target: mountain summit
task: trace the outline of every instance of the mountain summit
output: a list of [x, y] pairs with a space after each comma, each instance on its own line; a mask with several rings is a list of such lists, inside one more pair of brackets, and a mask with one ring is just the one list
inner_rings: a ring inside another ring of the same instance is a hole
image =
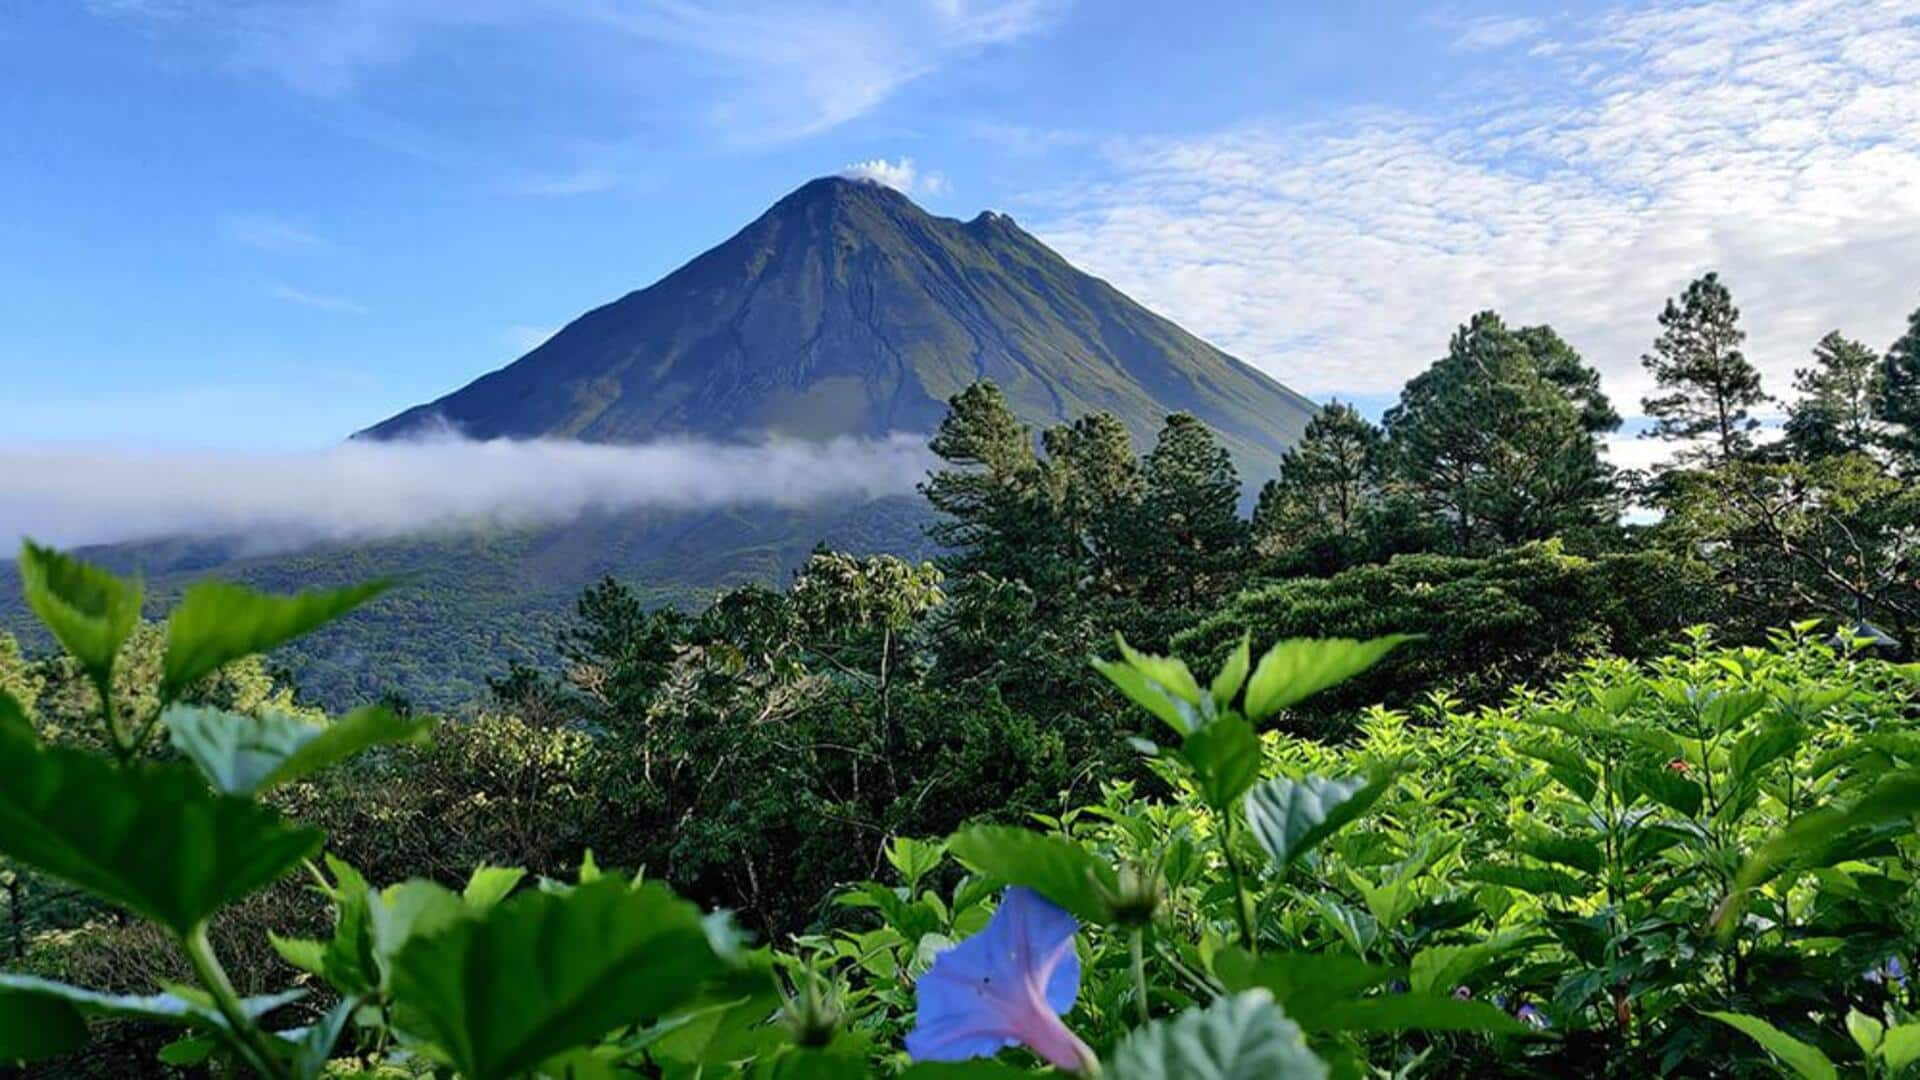
[[654, 284], [580, 317], [521, 359], [429, 404], [412, 408], [360, 434], [388, 439], [450, 427], [472, 438], [563, 438], [632, 443], [670, 435], [724, 440], [929, 432], [941, 421], [947, 399], [977, 379], [992, 379], [1024, 420], [1044, 425], [1105, 409], [1123, 420], [1144, 448], [1169, 411], [1190, 411], [1216, 430], [1236, 458], [1265, 472], [1315, 409], [1311, 402], [1072, 266], [1006, 216], [988, 211], [967, 222], [930, 215], [898, 191], [869, 181], [822, 177], [792, 192], [735, 235]]

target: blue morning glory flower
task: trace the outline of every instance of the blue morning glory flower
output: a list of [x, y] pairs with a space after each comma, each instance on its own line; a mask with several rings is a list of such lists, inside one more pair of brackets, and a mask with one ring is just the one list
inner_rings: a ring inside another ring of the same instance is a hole
[[905, 1045], [915, 1061], [955, 1061], [992, 1055], [1006, 1047], [1021, 1044], [1062, 1070], [1079, 1071], [1098, 1062], [1092, 1052], [1059, 1018], [1072, 1008], [1079, 986], [1080, 966], [1073, 942], [1079, 925], [1073, 916], [1025, 887], [1008, 887], [985, 930], [937, 956], [932, 967], [916, 982], [917, 1022]]
[[1545, 1029], [1551, 1026], [1549, 1020], [1543, 1012], [1532, 1004], [1528, 1003], [1521, 1006], [1516, 1013], [1516, 1019], [1525, 1024], [1536, 1029]]

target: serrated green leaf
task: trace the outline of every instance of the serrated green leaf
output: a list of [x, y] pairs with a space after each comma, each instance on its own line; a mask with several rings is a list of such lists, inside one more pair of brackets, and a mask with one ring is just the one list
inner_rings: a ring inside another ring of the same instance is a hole
[[284, 937], [269, 931], [268, 936], [269, 944], [280, 958], [291, 966], [309, 974], [325, 975], [325, 956], [328, 943], [322, 940]]
[[1392, 774], [1378, 773], [1371, 776], [1334, 779], [1312, 776], [1297, 780], [1277, 778], [1260, 783], [1247, 793], [1245, 804], [1246, 818], [1256, 838], [1278, 867], [1284, 869], [1316, 845], [1365, 813], [1392, 785]]
[[24, 709], [13, 695], [0, 688], [0, 738], [13, 738], [29, 743], [38, 743], [38, 736]]
[[1522, 867], [1490, 864], [1472, 867], [1464, 873], [1468, 879], [1513, 888], [1538, 896], [1548, 895], [1570, 897], [1584, 896], [1593, 891], [1577, 878], [1560, 870], [1537, 867]]
[[653, 1019], [692, 1001], [733, 964], [717, 950], [701, 911], [655, 882], [631, 888], [621, 880], [605, 879], [560, 893], [524, 891], [476, 917], [454, 922], [437, 932], [412, 938], [394, 959], [393, 991], [400, 1028], [433, 1042], [448, 1062], [472, 1080], [493, 1080], [518, 1074], [563, 1051], [595, 1042], [617, 1027]]
[[204, 582], [190, 586], [168, 619], [161, 690], [163, 700], [171, 701], [190, 684], [232, 661], [266, 651], [326, 624], [386, 591], [391, 583], [379, 581], [336, 590], [312, 590], [289, 596], [270, 595], [233, 583]]
[[1371, 668], [1400, 645], [1415, 639], [1416, 635], [1393, 635], [1362, 641], [1347, 639], [1290, 639], [1277, 642], [1261, 658], [1246, 685], [1245, 714], [1256, 723], [1321, 691], [1345, 681]]
[[1126, 663], [1106, 661], [1097, 658], [1091, 661], [1093, 667], [1108, 679], [1124, 696], [1160, 719], [1175, 731], [1183, 736], [1193, 730], [1198, 718], [1195, 710], [1187, 703], [1176, 700], [1146, 676]]
[[1210, 686], [1216, 712], [1224, 712], [1242, 688], [1249, 672], [1251, 660], [1249, 635], [1243, 634], [1239, 643], [1229, 656], [1227, 661], [1216, 674]]
[[1704, 792], [1700, 785], [1671, 769], [1653, 765], [1638, 765], [1625, 770], [1623, 787], [1629, 790], [1629, 798], [1640, 795], [1689, 817], [1697, 816], [1704, 804]]
[[1265, 991], [1253, 990], [1218, 999], [1206, 1008], [1195, 1008], [1134, 1030], [1115, 1050], [1111, 1075], [1114, 1080], [1325, 1080], [1327, 1068], [1308, 1048], [1300, 1028], [1288, 1018]]
[[483, 865], [472, 872], [461, 896], [469, 908], [480, 910], [490, 908], [502, 900], [516, 888], [527, 872], [523, 869], [511, 867], [492, 867]]
[[1526, 1034], [1532, 1030], [1503, 1012], [1485, 1003], [1439, 995], [1422, 995], [1409, 993], [1367, 998], [1332, 1007], [1320, 1018], [1327, 1031], [1386, 1033], [1406, 1031], [1471, 1031], [1498, 1034]]
[[1708, 1015], [1746, 1034], [1794, 1071], [1802, 1080], [1838, 1080], [1839, 1074], [1832, 1062], [1817, 1048], [1783, 1032], [1765, 1020], [1752, 1016], [1727, 1012], [1709, 1011]]
[[407, 719], [382, 706], [362, 707], [331, 723], [317, 723], [273, 710], [254, 718], [207, 707], [173, 705], [162, 715], [173, 745], [200, 768], [215, 788], [229, 794], [250, 795], [302, 778], [376, 745], [420, 741], [431, 727], [431, 718]]
[[126, 580], [54, 550], [26, 541], [22, 545], [17, 567], [24, 597], [32, 611], [99, 686], [107, 683], [118, 652], [139, 621], [143, 587], [138, 579]]
[[1123, 637], [1116, 636], [1117, 645], [1127, 663], [1175, 699], [1194, 706], [1200, 705], [1203, 695], [1199, 684], [1184, 661], [1177, 658], [1146, 654], [1132, 648]]
[[1895, 1074], [1920, 1060], [1920, 1022], [1904, 1024], [1887, 1030], [1881, 1045], [1881, 1058], [1890, 1071]]
[[1113, 919], [1106, 897], [1117, 892], [1117, 874], [1111, 866], [1069, 839], [1013, 827], [982, 825], [965, 828], [949, 839], [948, 850], [958, 859], [982, 873], [1008, 884], [1027, 887], [1088, 923], [1105, 924]]
[[1229, 713], [1198, 728], [1183, 741], [1180, 755], [1194, 771], [1203, 800], [1212, 809], [1225, 811], [1258, 780], [1263, 766], [1263, 755], [1260, 740], [1249, 723], [1237, 714]]
[[0, 740], [0, 852], [154, 920], [183, 936], [218, 909], [274, 881], [318, 849], [324, 837], [317, 829], [290, 826], [275, 812], [239, 798], [213, 793], [194, 769], [179, 763], [115, 768], [97, 757], [69, 748], [32, 749], [14, 740]]
[[[224, 1016], [209, 1002], [179, 992], [137, 996], [107, 994], [43, 978], [0, 972], [0, 1061], [25, 1060], [68, 1052], [86, 1043], [86, 1018], [124, 1019], [224, 1033], [232, 1031]], [[249, 1017], [259, 1017], [307, 996], [303, 990], [241, 1000], [242, 1011]], [[28, 1022], [46, 1025], [43, 1033], [27, 1029]]]

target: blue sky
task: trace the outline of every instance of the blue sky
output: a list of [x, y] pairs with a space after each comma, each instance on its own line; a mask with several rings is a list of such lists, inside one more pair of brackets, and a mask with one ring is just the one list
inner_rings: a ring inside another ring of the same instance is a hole
[[1920, 25], [1911, 9], [1863, 0], [1607, 5], [1176, 5], [1083, 0], [909, 0], [864, 4], [569, 0], [101, 0], [0, 9], [0, 371], [16, 404], [1, 440], [169, 448], [315, 448], [507, 362], [576, 314], [652, 280], [730, 233], [805, 179], [864, 163], [938, 213], [1005, 210], [1088, 269], [1305, 392], [1380, 401], [1443, 349], [1450, 329], [1483, 306], [1557, 326], [1600, 367], [1629, 413], [1660, 300], [1717, 265], [1747, 311], [1754, 356], [1779, 388], [1819, 335], [1836, 326], [1884, 347], [1920, 298]]

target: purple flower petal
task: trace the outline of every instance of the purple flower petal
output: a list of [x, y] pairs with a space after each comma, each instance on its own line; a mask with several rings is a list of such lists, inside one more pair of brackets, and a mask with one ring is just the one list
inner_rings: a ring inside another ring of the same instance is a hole
[[907, 1039], [908, 1053], [918, 1061], [953, 1061], [993, 1054], [1005, 1047], [1021, 1043], [1061, 1069], [1077, 1069], [1093, 1055], [1058, 1018], [1072, 1007], [1078, 989], [1080, 966], [1073, 942], [1079, 923], [1070, 914], [1024, 887], [1010, 887], [985, 930], [940, 955], [916, 984], [917, 1023]]

